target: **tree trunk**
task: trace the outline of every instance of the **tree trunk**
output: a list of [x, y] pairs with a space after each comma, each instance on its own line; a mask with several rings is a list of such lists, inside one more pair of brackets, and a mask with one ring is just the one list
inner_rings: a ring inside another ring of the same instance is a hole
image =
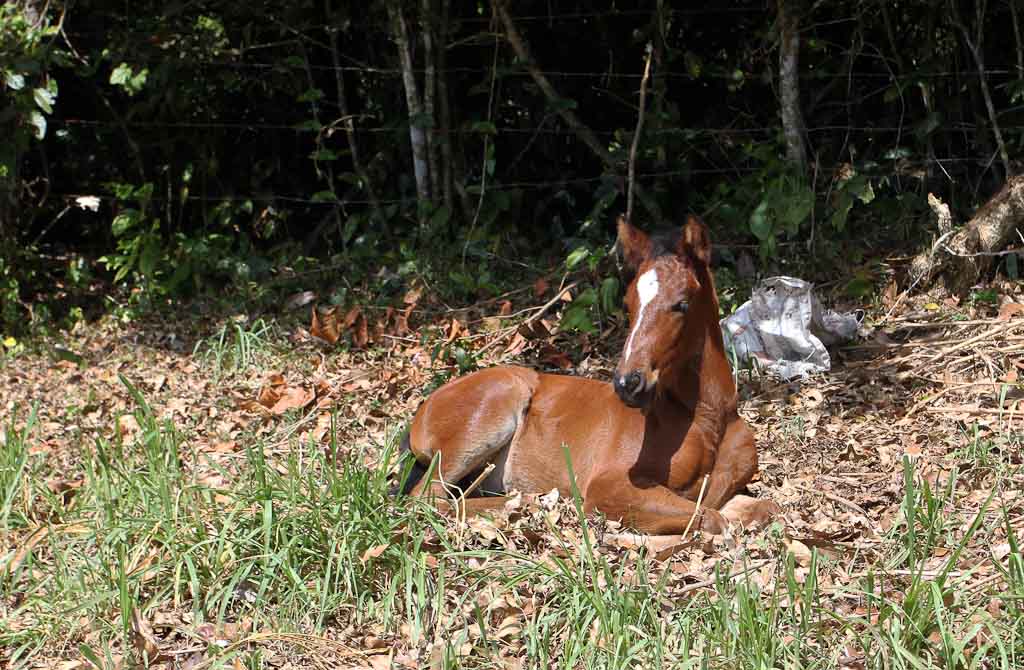
[[441, 148], [441, 162], [443, 197], [443, 201], [451, 213], [455, 212], [454, 197], [454, 162], [451, 138], [452, 119], [450, 111], [446, 69], [447, 65], [446, 52], [448, 40], [448, 25], [450, 13], [450, 0], [440, 0], [440, 28], [438, 33], [439, 45], [437, 49], [437, 83], [438, 137]]
[[627, 206], [625, 220], [632, 224], [633, 203], [634, 197], [636, 159], [639, 145], [642, 134], [645, 113], [646, 89], [650, 71], [653, 52], [653, 47], [649, 42], [644, 70], [641, 82], [640, 91], [637, 123], [634, 132], [629, 155], [627, 186]]
[[912, 261], [909, 278], [913, 286], [928, 287], [934, 279], [941, 277], [945, 286], [952, 293], [964, 295], [991, 267], [992, 259], [1001, 255], [1001, 251], [1012, 239], [1024, 220], [1024, 175], [1010, 178], [1001, 190], [979, 209], [963, 229], [953, 232], [947, 207], [933, 195], [929, 195], [929, 203], [936, 215], [941, 235], [931, 249], [920, 254]]
[[[927, 165], [926, 170], [927, 184], [931, 184], [935, 176], [935, 169], [937, 165], [933, 134], [929, 132], [926, 137], [926, 143]], [[930, 80], [925, 76], [919, 85], [923, 105], [929, 118], [932, 116], [934, 107], [933, 86]], [[938, 12], [929, 11], [925, 26], [926, 34], [926, 53], [934, 53], [937, 16]]]
[[1017, 73], [1017, 77], [1018, 82], [1024, 82], [1024, 43], [1022, 43], [1022, 39], [1017, 6], [1019, 0], [1009, 0], [1008, 4], [1010, 8], [1016, 47]]
[[978, 82], [994, 138], [1004, 169], [1004, 173], [1007, 177], [1012, 173], [1008, 154], [998, 122], [996, 113], [987, 81], [983, 58], [984, 20], [986, 0], [977, 0], [975, 22], [975, 35], [973, 40], [966, 25], [961, 21], [954, 5], [951, 9], [954, 24], [960, 31], [978, 72], [979, 78]]
[[[430, 201], [431, 196], [426, 134], [422, 126], [422, 108], [414, 71], [407, 30], [401, 8], [400, 0], [391, 0], [388, 4], [388, 10], [399, 55], [410, 122], [410, 138], [418, 199], [421, 205]], [[421, 224], [425, 222], [423, 210], [421, 206], [417, 214]]]
[[422, 0], [421, 17], [421, 31], [424, 50], [424, 76], [423, 101], [424, 115], [428, 122], [426, 129], [426, 143], [430, 180], [431, 198], [436, 198], [440, 195], [442, 188], [440, 169], [440, 148], [436, 136], [436, 125], [437, 118], [435, 110], [436, 82], [435, 13], [432, 0]]
[[786, 145], [787, 159], [799, 169], [801, 173], [805, 173], [807, 165], [804, 124], [800, 106], [799, 83], [799, 20], [794, 7], [790, 6], [791, 0], [778, 0], [778, 10], [777, 17], [779, 36], [780, 108], [783, 128]]
[[[668, 17], [665, 5], [665, 0], [657, 0], [654, 19], [653, 40], [654, 46], [653, 59], [654, 75], [651, 82], [652, 94], [652, 118], [650, 124], [652, 131], [657, 132], [663, 131], [666, 125], [665, 120], [665, 101], [667, 94], [667, 84], [665, 54], [667, 43], [666, 37]], [[667, 153], [659, 140], [654, 162], [657, 172], [664, 172], [667, 168]]]

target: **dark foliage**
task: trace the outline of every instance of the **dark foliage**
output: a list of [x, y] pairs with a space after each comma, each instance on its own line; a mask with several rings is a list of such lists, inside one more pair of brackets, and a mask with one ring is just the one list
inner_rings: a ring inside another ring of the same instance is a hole
[[[509, 3], [513, 24], [558, 97], [547, 95], [507, 42], [508, 31], [487, 1], [268, 2], [118, 3], [84, 2], [7, 4], [0, 15], [0, 68], [6, 84], [0, 103], [0, 130], [11, 139], [0, 154], [1, 296], [4, 322], [23, 323], [41, 291], [107, 276], [163, 295], [262, 280], [282, 264], [307, 256], [425, 269], [510, 248], [539, 249], [580, 237], [610, 240], [614, 215], [625, 209], [626, 175], [646, 46], [652, 45], [653, 70], [635, 173], [650, 199], [637, 218], [657, 218], [653, 205], [671, 221], [689, 209], [703, 214], [719, 239], [759, 243], [764, 260], [776, 255], [780, 240], [814, 238], [817, 243], [907, 239], [931, 190], [965, 212], [995, 190], [1015, 167], [1001, 160], [994, 120], [1010, 157], [1018, 153], [1022, 138], [1019, 103], [1024, 94], [1020, 39], [1012, 3], [988, 3], [984, 11], [941, 0], [812, 3], [715, 2], [698, 5], [670, 0]], [[803, 171], [786, 162], [780, 117], [776, 9], [784, 5], [798, 17], [800, 98], [809, 164]], [[409, 124], [433, 141], [434, 185], [418, 202]], [[410, 118], [394, 17], [402, 17], [420, 102], [435, 106]], [[592, 132], [608, 155], [599, 158], [567, 120], [567, 110]], [[99, 197], [95, 211], [81, 196]]]

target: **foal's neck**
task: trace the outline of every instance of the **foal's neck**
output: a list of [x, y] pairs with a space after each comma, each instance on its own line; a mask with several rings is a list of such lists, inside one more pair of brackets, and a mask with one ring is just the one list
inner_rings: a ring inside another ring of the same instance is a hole
[[693, 329], [685, 328], [683, 337], [695, 343], [694, 347], [688, 350], [688, 356], [665, 371], [660, 381], [662, 385], [654, 411], [678, 413], [681, 405], [689, 412], [695, 415], [707, 413], [722, 416], [734, 414], [736, 410], [736, 389], [726, 355], [718, 318], [718, 303], [711, 283], [708, 297], [691, 306]]

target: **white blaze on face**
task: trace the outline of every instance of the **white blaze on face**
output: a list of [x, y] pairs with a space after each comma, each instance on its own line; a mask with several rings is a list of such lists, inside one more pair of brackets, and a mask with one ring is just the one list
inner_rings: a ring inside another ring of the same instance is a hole
[[627, 360], [631, 354], [631, 348], [632, 342], [642, 322], [645, 309], [658, 293], [659, 285], [656, 269], [652, 268], [640, 276], [637, 282], [637, 289], [639, 301], [639, 307], [636, 319], [629, 337], [627, 341], [626, 352]]

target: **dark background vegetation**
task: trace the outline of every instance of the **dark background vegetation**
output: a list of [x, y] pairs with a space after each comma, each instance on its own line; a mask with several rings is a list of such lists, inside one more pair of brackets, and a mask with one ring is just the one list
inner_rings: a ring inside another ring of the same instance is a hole
[[[498, 3], [465, 0], [262, 2], [81, 2], [7, 2], [0, 7], [0, 333], [73, 322], [117, 305], [143, 305], [225, 289], [239, 298], [272, 299], [273, 290], [316, 281], [349, 287], [418, 277], [452, 298], [484, 297], [522, 262], [541, 268], [566, 259], [597, 261], [613, 239], [614, 218], [626, 208], [627, 175], [647, 46], [652, 47], [652, 66], [634, 171], [647, 199], [636, 204], [634, 220], [645, 227], [695, 211], [707, 219], [729, 269], [745, 254], [759, 273], [776, 270], [785, 259], [803, 259], [808, 274], [855, 276], [869, 259], [918, 247], [927, 237], [925, 195], [936, 192], [963, 220], [1013, 173], [1022, 138], [1024, 86], [1018, 7], [1004, 0], [977, 3], [933, 0], [829, 2], [529, 1]], [[780, 108], [780, 35], [788, 24], [795, 33], [805, 163], [797, 160], [784, 140]], [[417, 191], [409, 124], [434, 144], [434, 188]], [[501, 6], [557, 96], [544, 93], [511, 43]], [[435, 108], [410, 111], [402, 74], [401, 24], [419, 99]], [[607, 155], [599, 157], [567, 119], [567, 111], [592, 131]], [[356, 299], [342, 290], [335, 302]]]

